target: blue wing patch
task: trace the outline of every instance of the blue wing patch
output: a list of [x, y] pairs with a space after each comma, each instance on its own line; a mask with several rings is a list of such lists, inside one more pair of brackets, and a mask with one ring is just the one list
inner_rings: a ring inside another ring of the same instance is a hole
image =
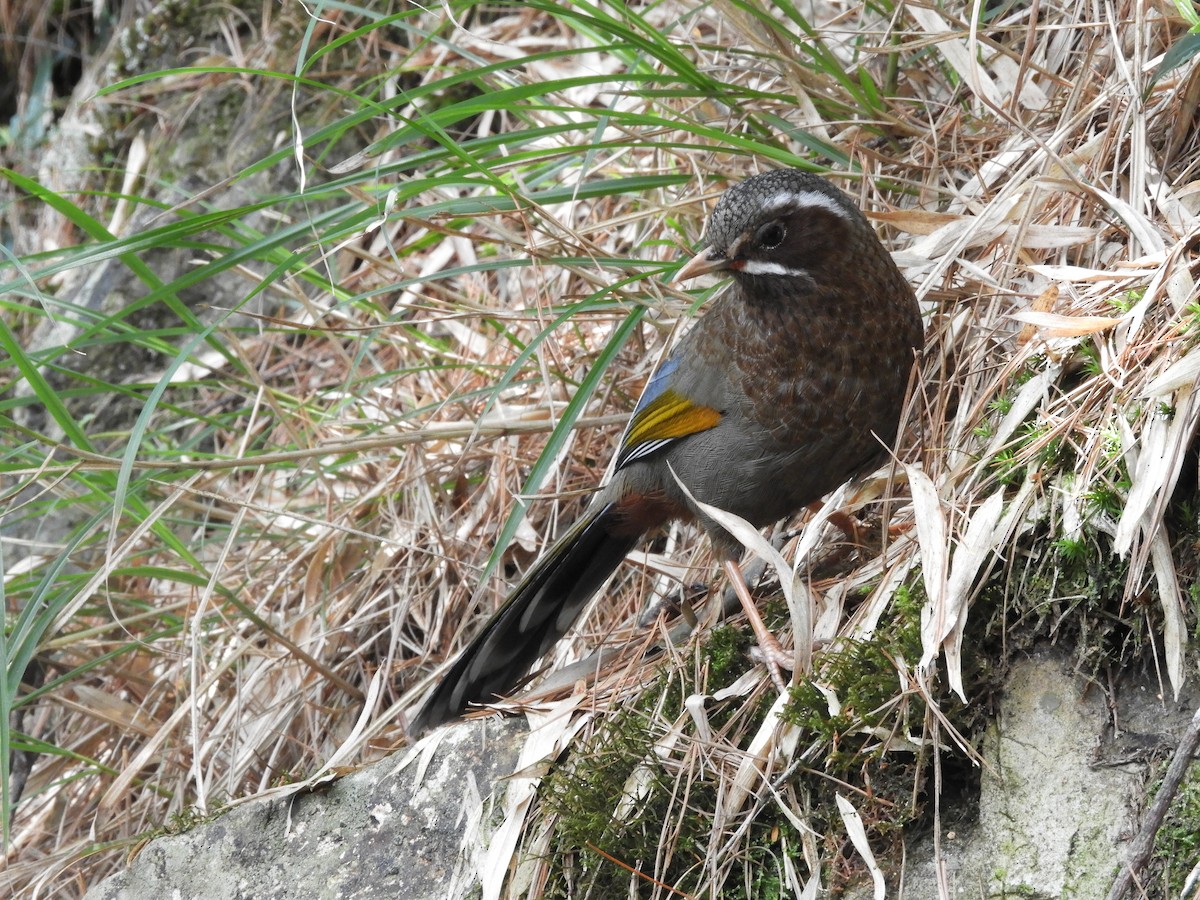
[[663, 393], [666, 388], [669, 377], [679, 366], [679, 356], [671, 356], [663, 362], [661, 366], [654, 372], [646, 385], [634, 411], [635, 417]]

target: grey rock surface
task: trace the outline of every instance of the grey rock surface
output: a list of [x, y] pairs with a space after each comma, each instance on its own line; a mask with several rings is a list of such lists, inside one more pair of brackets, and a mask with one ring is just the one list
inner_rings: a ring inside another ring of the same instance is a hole
[[[1069, 653], [1048, 649], [1012, 665], [998, 713], [982, 744], [982, 775], [977, 819], [943, 829], [940, 862], [936, 860], [932, 839], [923, 839], [910, 845], [903, 897], [915, 900], [938, 897], [938, 866], [953, 899], [1018, 897], [1036, 900], [1104, 897], [1126, 856], [1127, 847], [1137, 831], [1147, 776], [1147, 761], [1168, 756], [1185, 727], [1197, 700], [1194, 694], [1178, 702], [1161, 698], [1155, 685], [1125, 678], [1111, 711], [1104, 691], [1071, 673]], [[963, 811], [943, 807], [948, 820]]]
[[463, 896], [475, 889], [476, 867], [471, 856], [479, 842], [480, 812], [501, 796], [528, 730], [521, 720], [492, 718], [444, 730], [431, 760], [405, 750], [310, 792], [245, 803], [186, 833], [154, 839], [132, 860], [128, 869], [90, 888], [84, 900], [317, 900], [434, 900]]

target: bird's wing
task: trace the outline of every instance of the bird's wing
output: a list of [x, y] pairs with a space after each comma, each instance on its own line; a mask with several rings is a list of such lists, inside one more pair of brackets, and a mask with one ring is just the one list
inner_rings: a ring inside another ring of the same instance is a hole
[[722, 411], [696, 402], [678, 390], [676, 374], [683, 354], [677, 351], [675, 355], [665, 361], [650, 379], [637, 405], [621, 442], [616, 464], [616, 471], [657, 452], [673, 442], [714, 427], [721, 421]]

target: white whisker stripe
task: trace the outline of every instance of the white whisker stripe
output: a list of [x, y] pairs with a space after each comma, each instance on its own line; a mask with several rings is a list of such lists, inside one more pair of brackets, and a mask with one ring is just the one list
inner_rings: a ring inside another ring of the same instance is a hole
[[765, 215], [786, 207], [816, 207], [832, 213], [847, 220], [851, 218], [849, 211], [834, 198], [819, 191], [801, 191], [799, 192], [783, 192], [772, 197], [763, 204], [763, 214], [760, 219], [765, 217]]
[[740, 266], [740, 270], [743, 274], [754, 275], [774, 275], [800, 277], [809, 277], [807, 270], [788, 267], [775, 262], [750, 259]]

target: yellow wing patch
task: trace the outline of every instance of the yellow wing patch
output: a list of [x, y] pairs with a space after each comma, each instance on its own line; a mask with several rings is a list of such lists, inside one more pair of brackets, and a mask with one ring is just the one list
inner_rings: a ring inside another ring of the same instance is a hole
[[695, 405], [669, 388], [638, 413], [631, 423], [626, 443], [634, 444], [679, 438], [714, 427], [721, 420], [721, 413], [713, 408]]

